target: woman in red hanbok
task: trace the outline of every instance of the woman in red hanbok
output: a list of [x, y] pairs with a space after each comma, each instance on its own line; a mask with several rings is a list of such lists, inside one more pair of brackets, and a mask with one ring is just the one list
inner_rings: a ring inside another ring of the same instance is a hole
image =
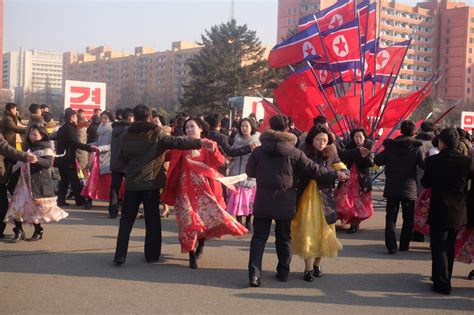
[[347, 233], [357, 233], [360, 223], [373, 215], [372, 192], [372, 183], [370, 173], [370, 168], [374, 165], [372, 149], [372, 142], [368, 139], [365, 129], [362, 128], [352, 129], [350, 136], [351, 140], [341, 154], [341, 158], [350, 170], [351, 174], [349, 181], [341, 184], [336, 191], [336, 201], [338, 218], [345, 224], [350, 223], [350, 228]]
[[[189, 150], [185, 151], [171, 150], [169, 154], [170, 164], [167, 175], [166, 187], [161, 199], [168, 205], [173, 205], [175, 210], [181, 248], [181, 252], [189, 252], [189, 267], [197, 270], [197, 259], [201, 256], [205, 239], [218, 238], [227, 234], [239, 236], [246, 234], [248, 230], [236, 221], [233, 217], [226, 212], [226, 205], [223, 198], [221, 182], [225, 184], [226, 180], [217, 172], [217, 168], [225, 163], [225, 157], [218, 151], [216, 142], [212, 142], [211, 144], [199, 150]], [[208, 129], [205, 122], [197, 118], [191, 118], [184, 125], [186, 136], [196, 138], [203, 136]]]

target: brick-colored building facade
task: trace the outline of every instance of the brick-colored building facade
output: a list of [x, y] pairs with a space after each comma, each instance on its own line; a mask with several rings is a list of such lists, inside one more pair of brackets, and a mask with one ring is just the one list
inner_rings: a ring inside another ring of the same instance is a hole
[[134, 53], [116, 52], [109, 46], [87, 47], [85, 53], [70, 52], [64, 53], [63, 58], [64, 80], [72, 80], [102, 82], [107, 83], [107, 99], [106, 103], [108, 108], [131, 106], [141, 102], [146, 103], [154, 107], [169, 107], [177, 104], [183, 93], [183, 85], [187, 83], [189, 70], [187, 60], [201, 49], [197, 44], [190, 42], [181, 41], [172, 43], [171, 51], [157, 52], [152, 48], [136, 47]]
[[[3, 30], [4, 30], [3, 23], [3, 17], [4, 1], [2, 0], [0, 0], [0, 67], [2, 67], [0, 70], [0, 73], [3, 73]], [[4, 77], [0, 76], [0, 89], [4, 88], [3, 87], [3, 78]]]

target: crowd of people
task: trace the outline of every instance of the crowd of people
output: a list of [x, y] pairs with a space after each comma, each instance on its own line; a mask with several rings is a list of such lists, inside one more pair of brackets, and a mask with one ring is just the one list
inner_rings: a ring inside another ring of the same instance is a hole
[[[150, 263], [158, 261], [161, 255], [161, 217], [168, 217], [172, 205], [176, 220], [181, 251], [189, 255], [189, 267], [197, 270], [206, 240], [226, 235], [241, 236], [252, 231], [248, 269], [250, 287], [261, 286], [262, 262], [265, 246], [274, 220], [278, 261], [276, 279], [287, 282], [293, 252], [304, 261], [303, 280], [310, 282], [323, 275], [322, 257], [336, 257], [343, 246], [337, 237], [335, 224], [339, 220], [348, 227], [346, 233], [358, 233], [362, 222], [373, 217], [372, 192], [373, 175], [379, 167], [384, 167], [386, 208], [385, 244], [389, 254], [410, 250], [410, 241], [423, 241], [429, 234], [432, 256], [432, 272], [433, 290], [450, 295], [454, 259], [470, 263], [473, 258], [474, 191], [468, 183], [474, 174], [472, 168], [470, 135], [461, 129], [447, 128], [441, 130], [428, 121], [423, 122], [418, 134], [414, 122], [407, 120], [401, 123], [398, 136], [375, 148], [373, 135], [369, 136], [363, 128], [355, 128], [344, 139], [332, 133], [325, 116], [316, 117], [312, 128], [303, 134], [295, 129], [290, 118], [280, 115], [270, 117], [268, 130], [259, 130], [260, 123], [255, 115], [230, 121], [227, 115], [221, 118], [218, 114], [194, 117], [182, 113], [169, 122], [145, 105], [121, 109], [115, 112], [95, 110], [91, 118], [87, 119], [84, 111], [67, 108], [60, 124], [54, 122], [47, 105], [31, 104], [29, 122], [23, 125], [15, 103], [7, 103], [1, 125], [0, 154], [0, 238], [5, 238], [6, 222], [14, 223], [12, 243], [25, 239], [24, 224], [34, 225], [34, 232], [29, 241], [42, 240], [44, 223], [57, 222], [69, 216], [62, 208], [70, 205], [67, 198], [74, 199], [75, 205], [89, 210], [94, 200], [109, 201], [108, 214], [110, 219], [120, 218], [114, 264], [120, 265], [126, 262], [130, 234], [137, 216], [145, 218], [145, 260]], [[403, 222], [399, 243], [396, 236], [396, 222], [401, 204]], [[60, 177], [55, 185], [56, 172]], [[138, 212], [143, 203], [143, 214]]]

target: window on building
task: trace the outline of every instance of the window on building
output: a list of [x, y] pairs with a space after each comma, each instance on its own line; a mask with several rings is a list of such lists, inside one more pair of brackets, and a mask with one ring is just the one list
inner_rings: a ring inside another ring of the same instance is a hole
[[446, 54], [449, 54], [449, 48], [446, 48], [445, 50]]
[[471, 68], [469, 68], [471, 67], [467, 68], [467, 73], [470, 74], [471, 74]]
[[471, 89], [469, 88], [466, 89], [467, 94], [470, 94], [471, 93]]
[[472, 54], [472, 48], [469, 48], [469, 53]]
[[445, 59], [445, 64], [448, 64], [448, 58]]
[[449, 43], [449, 39], [446, 39], [445, 41], [448, 46]]
[[448, 78], [445, 78], [444, 81], [444, 82], [447, 86], [448, 82]]
[[471, 83], [471, 78], [467, 78], [467, 83]]
[[474, 38], [469, 38], [469, 43], [472, 43], [470, 44], [474, 43]]
[[446, 87], [444, 90], [444, 91], [445, 96], [448, 92], [448, 89]]
[[472, 62], [472, 58], [468, 58], [468, 63], [471, 64]]
[[470, 21], [472, 22], [470, 23], [474, 23], [474, 17], [471, 17]]
[[474, 33], [474, 28], [470, 28], [470, 33]]

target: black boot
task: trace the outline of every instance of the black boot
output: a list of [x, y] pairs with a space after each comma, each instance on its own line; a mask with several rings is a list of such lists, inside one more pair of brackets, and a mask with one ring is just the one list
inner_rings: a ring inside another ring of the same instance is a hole
[[34, 224], [35, 230], [30, 240], [31, 241], [37, 241], [42, 239], [43, 231], [43, 229], [40, 224]]
[[246, 220], [245, 227], [250, 231], [254, 230], [253, 229], [252, 225], [251, 220], [252, 215], [248, 215], [247, 217], [246, 215]]
[[11, 240], [12, 243], [16, 243], [20, 240], [24, 240], [25, 238], [25, 233], [22, 228], [21, 223], [18, 226], [16, 220], [15, 223], [16, 227], [14, 229], [13, 227], [14, 236]]
[[194, 251], [190, 251], [189, 254], [189, 267], [192, 269], [197, 269], [198, 267], [197, 263], [197, 259], [196, 255]]
[[198, 259], [202, 256], [203, 252], [204, 245], [205, 243], [205, 239], [199, 239], [198, 241], [198, 245], [195, 251], [196, 258]]
[[236, 221], [240, 223], [240, 224], [244, 223], [242, 221], [242, 216], [236, 216]]

